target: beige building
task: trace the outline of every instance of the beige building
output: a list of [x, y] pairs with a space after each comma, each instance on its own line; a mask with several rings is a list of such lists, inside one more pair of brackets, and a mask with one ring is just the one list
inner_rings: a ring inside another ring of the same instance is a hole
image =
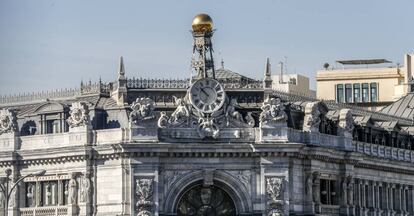
[[414, 62], [414, 54], [408, 54], [404, 56], [404, 66], [376, 67], [380, 64], [392, 62], [382, 59], [356, 60], [336, 61], [344, 66], [340, 69], [332, 69], [328, 67], [324, 70], [318, 71], [316, 79], [317, 81], [317, 95], [318, 99], [330, 100], [334, 100], [340, 103], [351, 103], [356, 105], [378, 109], [383, 107], [393, 102], [412, 91], [411, 85], [413, 80], [412, 74]]
[[[310, 85], [309, 78], [305, 76], [298, 74], [284, 74], [283, 71], [284, 71], [282, 62], [279, 63], [280, 68], [279, 71], [280, 73], [276, 75], [272, 75], [270, 76], [273, 90], [285, 92], [293, 94], [305, 96], [313, 98], [316, 98], [316, 91], [310, 89]], [[266, 66], [265, 76], [271, 72], [267, 73], [267, 70], [271, 71], [270, 70], [270, 65], [269, 61], [267, 61]]]

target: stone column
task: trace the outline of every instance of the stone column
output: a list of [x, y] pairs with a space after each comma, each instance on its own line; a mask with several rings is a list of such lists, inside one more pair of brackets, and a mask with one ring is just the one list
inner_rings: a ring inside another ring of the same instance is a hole
[[58, 186], [57, 184], [58, 190], [58, 205], [61, 206], [59, 205], [64, 205], [64, 192], [63, 183], [61, 179], [58, 180]]
[[394, 205], [395, 193], [394, 195], [395, 189], [395, 184], [391, 183], [390, 190], [390, 200], [389, 205], [390, 203], [390, 209], [389, 207], [391, 214], [394, 214], [395, 209]]
[[385, 210], [386, 215], [390, 214], [389, 213], [390, 207], [390, 191], [389, 193], [390, 189], [390, 184], [388, 183], [384, 183], [384, 194], [385, 198], [384, 207], [383, 207]]

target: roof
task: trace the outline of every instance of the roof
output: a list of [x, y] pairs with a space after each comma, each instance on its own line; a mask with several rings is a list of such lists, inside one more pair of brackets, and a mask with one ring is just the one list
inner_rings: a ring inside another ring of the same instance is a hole
[[339, 60], [335, 61], [337, 62], [344, 65], [358, 65], [375, 64], [390, 63], [392, 62], [386, 59], [360, 59], [358, 60]]
[[[250, 80], [254, 81], [254, 80], [248, 77], [247, 77], [235, 72], [228, 69], [222, 68], [215, 70], [216, 79], [243, 79]], [[208, 71], [208, 75], [211, 76], [212, 76], [212, 72], [210, 71]]]
[[380, 112], [386, 114], [408, 119], [412, 119], [414, 114], [414, 93], [408, 93], [407, 95], [403, 97], [391, 104], [383, 108]]

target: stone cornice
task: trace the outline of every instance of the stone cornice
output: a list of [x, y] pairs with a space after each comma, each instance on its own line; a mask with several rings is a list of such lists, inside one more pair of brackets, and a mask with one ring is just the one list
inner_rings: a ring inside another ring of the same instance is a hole
[[[211, 145], [183, 144], [165, 144], [161, 145], [152, 143], [146, 144], [119, 144], [100, 146], [89, 146], [71, 150], [71, 155], [67, 155], [68, 149], [63, 152], [60, 149], [59, 154], [52, 155], [50, 152], [36, 153], [36, 157], [26, 157], [28, 152], [16, 152], [14, 156], [0, 162], [0, 167], [10, 166], [16, 163], [23, 165], [32, 165], [63, 164], [69, 162], [80, 162], [88, 159], [95, 160], [117, 160], [122, 158], [145, 157], [187, 157], [208, 158], [212, 157], [225, 158], [246, 158], [269, 157], [284, 157], [295, 158], [305, 160], [317, 160], [332, 163], [345, 164], [349, 164], [359, 168], [366, 168], [391, 172], [410, 174], [414, 175], [414, 170], [410, 163], [397, 161], [380, 160], [375, 158], [367, 157], [363, 158], [363, 154], [356, 152], [347, 152], [319, 147], [308, 147], [302, 144], [218, 144]], [[406, 169], [398, 168], [400, 167], [406, 167]]]

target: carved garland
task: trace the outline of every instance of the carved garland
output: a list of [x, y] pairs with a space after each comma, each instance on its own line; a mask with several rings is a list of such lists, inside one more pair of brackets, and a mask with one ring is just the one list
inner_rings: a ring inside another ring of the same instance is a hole
[[16, 131], [17, 125], [15, 113], [8, 109], [3, 109], [1, 110], [0, 111], [0, 135], [7, 133], [11, 133]]
[[139, 178], [137, 179], [136, 180], [136, 196], [135, 196], [137, 201], [136, 204], [136, 209], [138, 213], [137, 216], [152, 216], [153, 206], [154, 205], [153, 198], [153, 179], [151, 178]]
[[284, 215], [284, 211], [283, 190], [284, 192], [283, 185], [283, 178], [279, 177], [270, 177], [266, 178], [266, 185], [267, 203], [267, 215], [270, 216], [280, 216]]

